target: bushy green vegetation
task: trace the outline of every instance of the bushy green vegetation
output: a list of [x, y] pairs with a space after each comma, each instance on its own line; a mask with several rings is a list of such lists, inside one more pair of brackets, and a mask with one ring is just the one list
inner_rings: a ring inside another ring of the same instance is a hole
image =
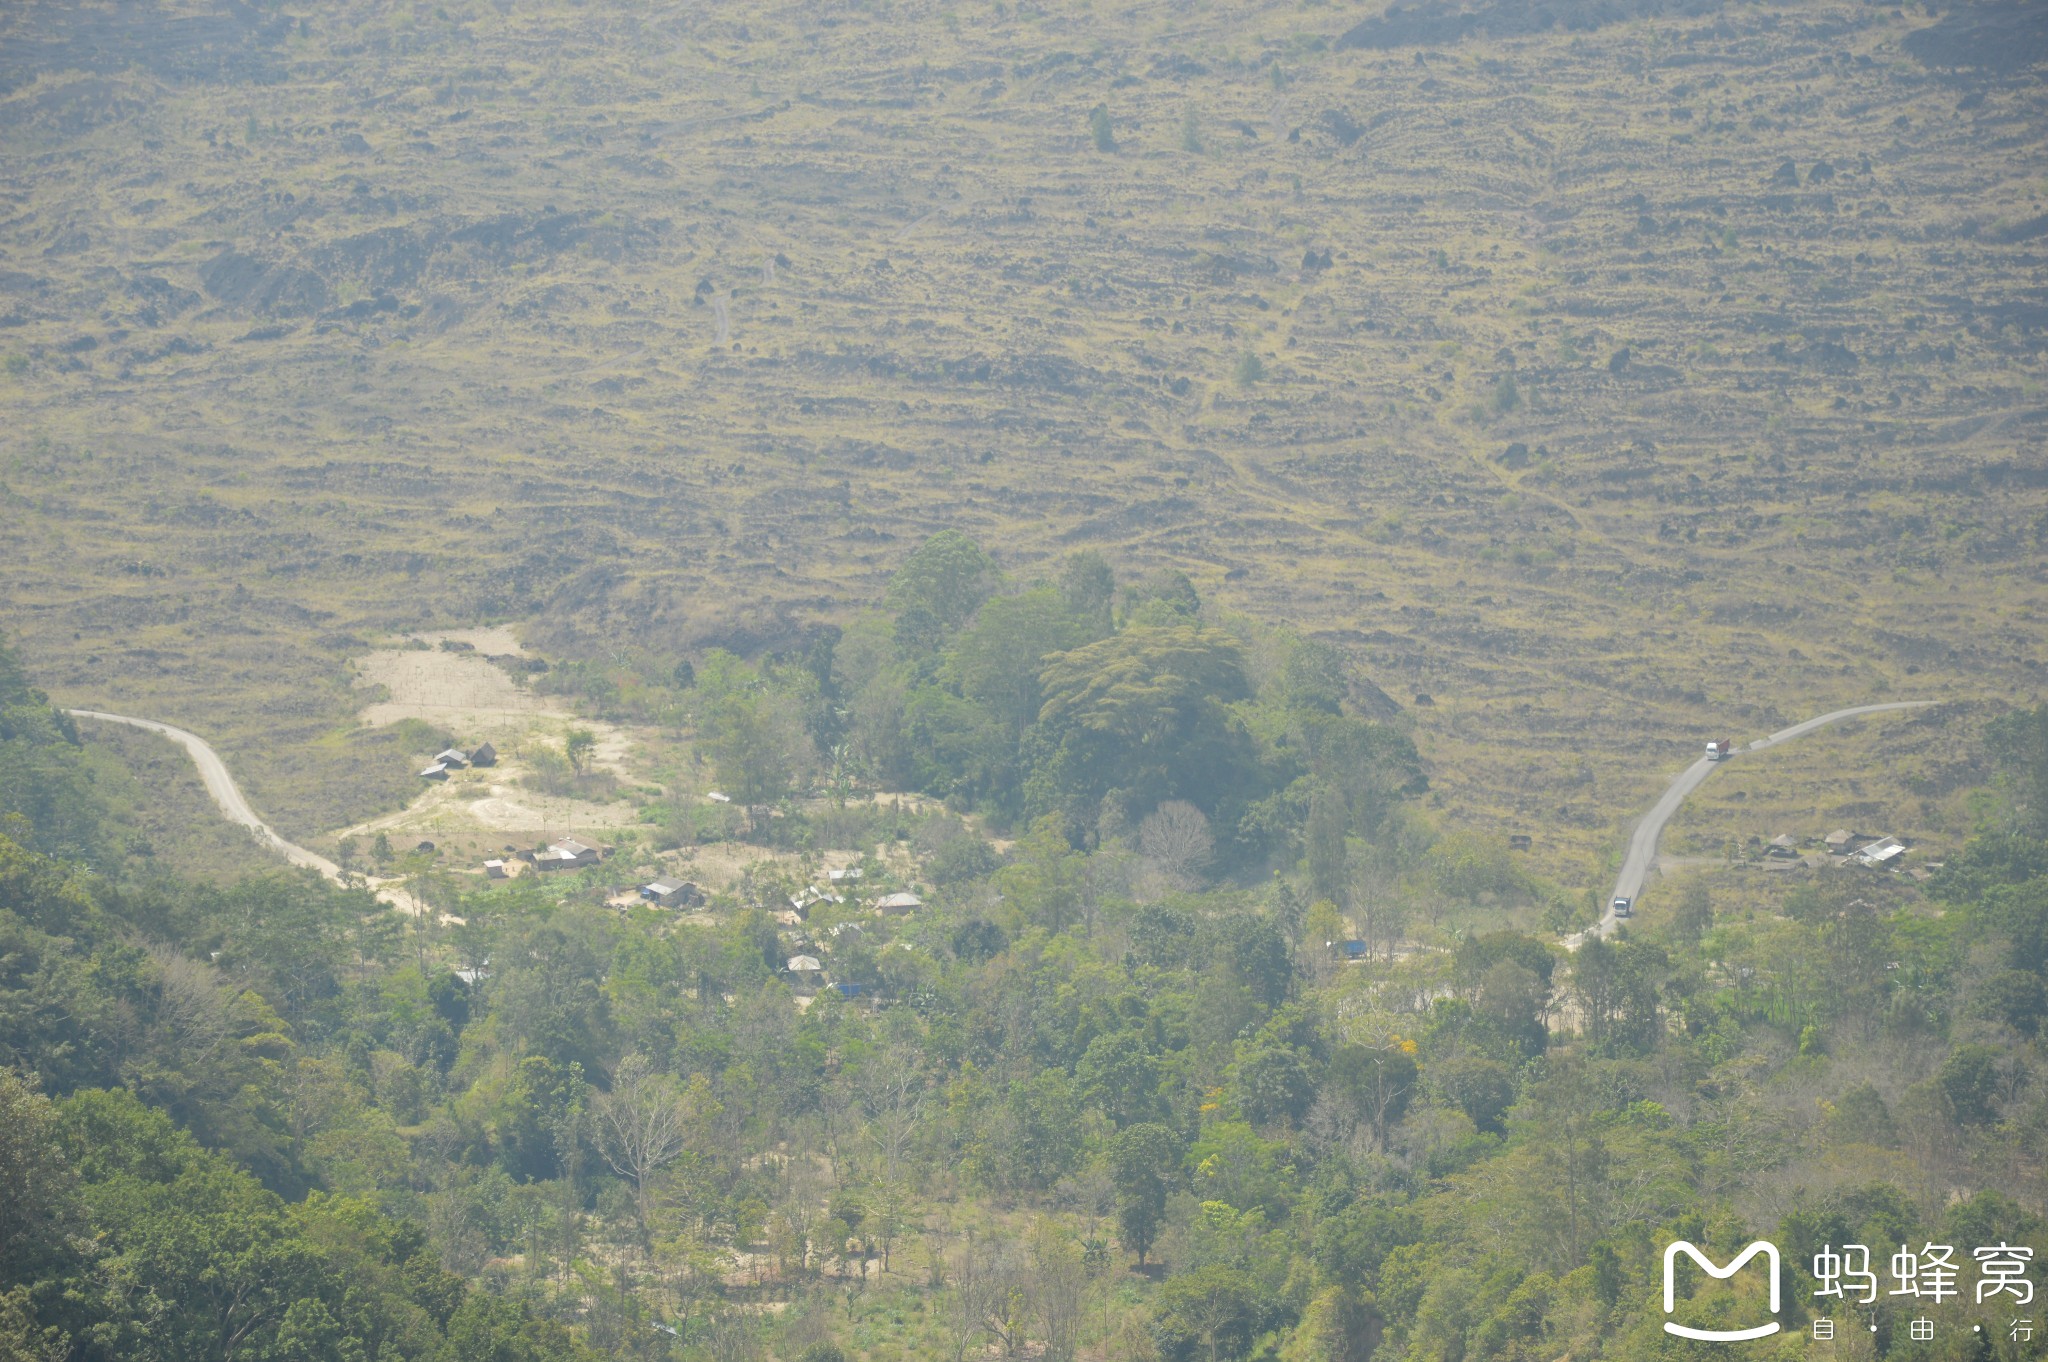
[[99, 804], [90, 788], [90, 779], [77, 752], [79, 738], [74, 722], [51, 707], [46, 696], [30, 685], [18, 657], [0, 638], [0, 810], [20, 816], [42, 850], [80, 856], [99, 845]]
[[889, 586], [883, 612], [863, 616], [798, 659], [753, 667], [720, 650], [697, 662], [689, 695], [723, 787], [743, 803], [767, 802], [810, 782], [926, 792], [1006, 827], [1049, 816], [1077, 848], [1128, 832], [1186, 871], [1241, 871], [1296, 858], [1311, 805], [1330, 811], [1336, 836], [1380, 837], [1398, 801], [1427, 789], [1413, 744], [1400, 730], [1346, 714], [1352, 680], [1337, 651], [1231, 617], [1205, 617], [1194, 586], [1177, 572], [1146, 579], [1119, 592], [1109, 566], [1093, 553], [1070, 558], [1055, 581], [1012, 592], [971, 539], [945, 531], [911, 555]]
[[[577, 876], [435, 890], [456, 916], [408, 923], [357, 892], [282, 874], [229, 888], [117, 884], [34, 849], [36, 826], [15, 814], [0, 862], [0, 1344], [34, 1358], [431, 1358], [894, 1359], [1007, 1355], [1172, 1361], [1696, 1356], [1661, 1330], [1660, 1249], [1676, 1236], [1726, 1251], [1766, 1233], [1786, 1249], [1789, 1344], [1814, 1309], [1811, 1258], [1822, 1244], [2047, 1244], [2041, 1030], [2048, 1008], [2048, 849], [2012, 802], [2010, 830], [1981, 838], [1927, 883], [1840, 870], [1812, 878], [1769, 917], [1721, 910], [1706, 879], [1576, 955], [1505, 925], [1516, 893], [1484, 846], [1426, 836], [1397, 779], [1345, 787], [1305, 749], [1378, 751], [1317, 654], [1203, 618], [1175, 587], [1080, 595], [921, 572], [855, 629], [877, 661], [853, 697], [881, 688], [906, 715], [950, 702], [1016, 745], [1016, 774], [973, 793], [1020, 833], [1002, 856], [951, 814], [907, 818], [926, 906], [905, 919], [820, 903], [801, 927], [777, 931], [783, 883], [708, 918], [608, 909]], [[693, 666], [693, 705], [747, 693], [801, 732], [847, 677], [708, 656]], [[1038, 714], [958, 681], [988, 619], [1039, 621]], [[1147, 765], [1111, 799], [1084, 747], [1189, 722], [1243, 765]], [[1889, 1321], [1875, 1346], [1894, 1359], [2017, 1358], [1996, 1303], [1944, 1309], [1947, 1343], [1919, 1345]], [[782, 961], [798, 949], [822, 955], [833, 986], [799, 1009]], [[1328, 819], [1338, 901], [1316, 897], [1315, 819]], [[1746, 1286], [1706, 1284], [1690, 1310], [1737, 1312]], [[1326, 944], [1371, 920], [1380, 932], [1356, 964]], [[1470, 903], [1457, 935], [1425, 925], [1447, 899]], [[49, 723], [18, 678], [8, 712]], [[61, 773], [75, 748], [44, 740], [35, 758]], [[1980, 1353], [1960, 1343], [1970, 1321], [1997, 1327]], [[938, 549], [956, 569], [975, 559], [950, 539]], [[1063, 580], [1107, 582], [1084, 558]]]

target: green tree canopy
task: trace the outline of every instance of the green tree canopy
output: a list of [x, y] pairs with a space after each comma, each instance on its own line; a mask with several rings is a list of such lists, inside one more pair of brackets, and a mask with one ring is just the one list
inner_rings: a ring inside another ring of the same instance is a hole
[[1113, 636], [1049, 658], [1039, 676], [1046, 697], [1038, 719], [1057, 755], [1048, 772], [1051, 787], [1039, 796], [1048, 807], [1075, 797], [1092, 803], [1113, 787], [1127, 791], [1132, 813], [1143, 813], [1166, 799], [1184, 798], [1214, 817], [1219, 807], [1241, 801], [1255, 761], [1249, 736], [1228, 707], [1250, 693], [1240, 650], [1229, 635], [1195, 624], [1129, 627]]
[[1119, 1236], [1124, 1247], [1135, 1254], [1141, 1267], [1164, 1224], [1167, 1200], [1180, 1154], [1178, 1141], [1166, 1127], [1152, 1123], [1139, 1123], [1126, 1128], [1115, 1138], [1110, 1151], [1110, 1167], [1115, 1190]]
[[30, 684], [25, 668], [4, 637], [0, 637], [0, 820], [11, 814], [22, 819], [14, 834], [42, 851], [77, 857], [95, 856], [100, 850], [101, 824], [105, 811], [94, 790], [73, 720], [52, 708], [46, 695]]
[[944, 530], [934, 535], [910, 555], [891, 580], [885, 596], [885, 607], [895, 616], [897, 641], [906, 653], [921, 654], [934, 650], [947, 636], [959, 629], [994, 591], [999, 577], [992, 561], [972, 539], [956, 530]]
[[2009, 784], [2015, 820], [2020, 829], [2035, 837], [2048, 838], [2048, 705], [2039, 705], [2031, 709], [2017, 710], [1998, 717], [1986, 729], [1987, 746]]
[[1039, 675], [1047, 657], [1087, 643], [1091, 632], [1084, 618], [1077, 618], [1059, 592], [1051, 588], [1039, 588], [1018, 595], [994, 597], [982, 605], [971, 626], [962, 632], [951, 648], [945, 671], [962, 695], [1008, 726], [1012, 738], [1035, 719], [1043, 703]]

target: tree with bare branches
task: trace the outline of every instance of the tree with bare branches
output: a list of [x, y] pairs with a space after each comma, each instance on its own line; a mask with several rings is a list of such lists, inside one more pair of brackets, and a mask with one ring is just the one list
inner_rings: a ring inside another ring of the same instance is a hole
[[643, 1055], [627, 1055], [615, 1070], [610, 1091], [600, 1096], [594, 1105], [596, 1142], [600, 1153], [614, 1172], [633, 1183], [635, 1208], [643, 1245], [648, 1239], [656, 1176], [690, 1147], [693, 1135], [701, 1135], [702, 1118], [711, 1099], [698, 1078], [687, 1093], [666, 1075], [659, 1073]]
[[855, 1074], [854, 1085], [862, 1108], [868, 1119], [867, 1138], [878, 1159], [880, 1175], [886, 1184], [900, 1181], [904, 1159], [924, 1118], [928, 1089], [919, 1054], [907, 1047], [893, 1046], [866, 1064]]
[[197, 1067], [218, 1054], [230, 1038], [231, 1028], [219, 974], [212, 966], [195, 961], [168, 947], [152, 947], [150, 953], [157, 972], [158, 1006], [156, 1018], [167, 1052], [177, 1054], [187, 1067]]
[[1050, 1362], [1072, 1362], [1077, 1349], [1086, 1277], [1081, 1248], [1063, 1228], [1050, 1218], [1042, 1218], [1035, 1224], [1030, 1242], [1031, 1282], [1030, 1303], [1036, 1316], [1045, 1346], [1044, 1357]]
[[1214, 843], [1207, 817], [1193, 804], [1183, 800], [1169, 800], [1159, 805], [1140, 823], [1137, 840], [1140, 852], [1153, 864], [1170, 887], [1182, 890], [1198, 888], [1214, 855]]

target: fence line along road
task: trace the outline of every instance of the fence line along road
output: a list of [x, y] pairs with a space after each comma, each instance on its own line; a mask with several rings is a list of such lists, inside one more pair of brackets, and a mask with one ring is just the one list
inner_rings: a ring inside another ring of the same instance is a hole
[[[249, 829], [255, 838], [283, 856], [290, 864], [314, 870], [336, 884], [348, 884], [340, 867], [334, 862], [283, 838], [256, 815], [215, 750], [202, 738], [187, 730], [161, 722], [87, 709], [69, 709], [64, 712], [73, 717], [125, 725], [158, 734], [183, 746], [193, 761], [207, 791], [224, 817]], [[408, 913], [418, 911], [412, 896], [399, 888], [370, 881], [377, 898]]]
[[[1710, 761], [1704, 755], [1682, 772], [1633, 830], [1617, 882], [1596, 926], [1565, 938], [1566, 948], [1577, 949], [1589, 935], [1608, 936], [1620, 925], [1613, 912], [1613, 898], [1637, 899], [1653, 863], [1662, 831], [1684, 801], [1721, 762]], [[1805, 735], [1840, 720], [1862, 715], [1924, 707], [1940, 703], [1934, 699], [1858, 706], [1828, 713], [1781, 730], [1737, 749], [1737, 754], [1757, 752]]]

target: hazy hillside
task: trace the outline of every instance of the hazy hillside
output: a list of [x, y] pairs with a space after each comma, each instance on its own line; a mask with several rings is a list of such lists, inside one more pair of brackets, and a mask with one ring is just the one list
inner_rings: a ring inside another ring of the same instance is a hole
[[[31, 0], [0, 16], [0, 1362], [1664, 1362], [1743, 1357], [2023, 1362], [2048, 1338], [2048, 372], [2048, 0], [1895, 8], [1862, 0], [1118, 0], [629, 5], [465, 0]], [[1854, 706], [1844, 722], [1708, 764], [1703, 739], [1749, 740]]]
[[[371, 632], [509, 619], [557, 654], [783, 646], [842, 616], [935, 528], [965, 529], [1026, 580], [1075, 548], [1188, 572], [1207, 596], [1344, 645], [1412, 720], [1445, 818], [1535, 834], [1555, 873], [1578, 882], [1705, 730], [1752, 731], [1871, 696], [2037, 697], [2048, 490], [2041, 361], [2047, 166], [2040, 7], [1562, 0], [1544, 5], [890, 4], [506, 6], [25, 4], [0, 13], [1, 614], [54, 696], [204, 726], [282, 827], [321, 832], [367, 801], [341, 663]], [[1964, 772], [1902, 780], [1868, 768], [1859, 800], [1933, 831]]]

